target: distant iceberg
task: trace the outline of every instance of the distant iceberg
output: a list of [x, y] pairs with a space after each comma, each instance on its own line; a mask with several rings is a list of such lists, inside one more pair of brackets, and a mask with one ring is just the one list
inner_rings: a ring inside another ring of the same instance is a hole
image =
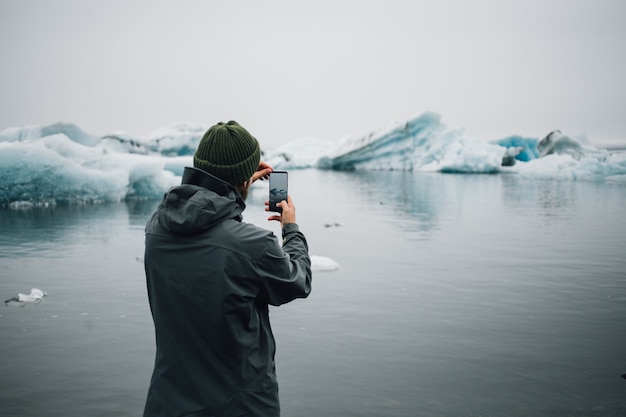
[[93, 146], [100, 142], [100, 138], [85, 132], [76, 125], [69, 123], [58, 122], [50, 125], [42, 126], [30, 126], [18, 128], [10, 128], [0, 131], [0, 142], [29, 142], [43, 137], [52, 136], [56, 134], [62, 134], [74, 142], [86, 146]]
[[[572, 138], [555, 130], [542, 139], [514, 135], [495, 141], [489, 142], [466, 137], [462, 130], [450, 130], [442, 123], [439, 114], [428, 112], [416, 118], [394, 124], [388, 127], [361, 137], [350, 137], [334, 141], [325, 141], [310, 139], [290, 142], [268, 153], [268, 161], [278, 168], [285, 169], [310, 168], [337, 170], [402, 170], [406, 171], [481, 174], [487, 174], [504, 172], [529, 173], [533, 176], [586, 179], [606, 179], [617, 180], [626, 175], [626, 167], [623, 152], [611, 152], [594, 148], [585, 138]], [[538, 164], [535, 160], [549, 156], [546, 160]]]
[[[11, 128], [0, 131], [0, 206], [23, 208], [61, 204], [84, 204], [158, 197], [171, 186], [179, 183], [184, 167], [192, 164], [192, 155], [203, 134], [211, 126], [191, 123], [177, 123], [158, 129], [147, 137], [134, 137], [123, 132], [116, 132], [99, 137], [88, 133], [71, 123], [56, 123], [51, 125]], [[618, 181], [626, 181], [626, 151], [597, 150], [583, 138], [574, 138], [555, 131], [540, 139], [514, 135], [492, 142], [466, 137], [462, 130], [448, 130], [438, 114], [429, 112], [405, 121], [396, 123], [362, 137], [349, 137], [336, 140], [323, 140], [312, 138], [300, 138], [271, 150], [263, 150], [263, 158], [278, 169], [387, 170], [403, 170], [420, 172], [467, 173], [476, 174], [511, 173], [532, 177]], [[625, 149], [621, 143], [617, 148]]]
[[[449, 130], [440, 122], [440, 116], [434, 113], [426, 113], [421, 116], [360, 138], [344, 140], [332, 153], [318, 161], [318, 168], [347, 170], [356, 169], [402, 170], [456, 173], [494, 173], [511, 170], [504, 167], [513, 167], [518, 161], [527, 162], [552, 154], [567, 154], [578, 160], [591, 155], [601, 164], [605, 163], [608, 153], [599, 151], [591, 146], [584, 138], [574, 139], [564, 135], [559, 131], [552, 132], [542, 140], [517, 136], [511, 136], [497, 141], [489, 142], [465, 137], [462, 130]], [[623, 166], [618, 163], [615, 167], [617, 173], [622, 173]]]
[[426, 113], [421, 116], [359, 138], [343, 140], [329, 155], [318, 160], [318, 168], [338, 170], [390, 170], [431, 171], [461, 173], [493, 173], [499, 171], [504, 151], [500, 145], [464, 138], [461, 130], [449, 131], [440, 121], [440, 116], [434, 113]]

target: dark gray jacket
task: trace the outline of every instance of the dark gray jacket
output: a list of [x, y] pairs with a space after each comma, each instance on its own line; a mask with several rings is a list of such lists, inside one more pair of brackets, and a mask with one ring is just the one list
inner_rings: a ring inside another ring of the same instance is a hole
[[241, 214], [245, 208], [244, 202], [235, 188], [196, 168], [186, 168], [182, 185], [170, 189], [146, 226], [145, 261], [148, 295], [156, 333], [156, 360], [143, 416], [279, 416], [278, 388], [274, 363], [275, 345], [268, 314], [268, 305], [278, 306], [294, 299], [307, 297], [311, 289], [311, 273], [307, 242], [295, 223], [284, 226], [282, 247], [274, 234], [265, 229], [243, 222]]

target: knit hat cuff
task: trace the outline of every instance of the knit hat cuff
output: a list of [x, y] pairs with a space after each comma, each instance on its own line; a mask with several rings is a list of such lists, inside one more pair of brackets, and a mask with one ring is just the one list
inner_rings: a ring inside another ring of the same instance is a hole
[[227, 182], [234, 185], [238, 185], [250, 179], [259, 166], [260, 158], [260, 148], [257, 142], [256, 144], [256, 148], [247, 158], [233, 165], [219, 165], [205, 160], [199, 159], [194, 153], [194, 166], [205, 171], [210, 173]]

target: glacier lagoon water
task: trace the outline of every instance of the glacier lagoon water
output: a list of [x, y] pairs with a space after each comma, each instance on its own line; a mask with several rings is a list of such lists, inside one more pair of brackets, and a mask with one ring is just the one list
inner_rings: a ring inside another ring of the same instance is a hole
[[[623, 416], [626, 412], [626, 357], [626, 216], [626, 188], [622, 183], [527, 178], [519, 175], [466, 175], [388, 171], [335, 172], [307, 169], [290, 172], [290, 191], [296, 203], [299, 222], [309, 241], [311, 253], [337, 261], [339, 270], [315, 273], [311, 297], [270, 310], [278, 347], [277, 368], [284, 416]], [[158, 202], [146, 201], [0, 211], [0, 295], [6, 299], [37, 286], [48, 294], [40, 304], [0, 308], [0, 401], [3, 415], [36, 416], [136, 416], [141, 414], [154, 355], [154, 336], [147, 302], [142, 264], [144, 223]], [[262, 205], [267, 190], [261, 185], [251, 195], [244, 219], [279, 232], [276, 223], [268, 223]]]

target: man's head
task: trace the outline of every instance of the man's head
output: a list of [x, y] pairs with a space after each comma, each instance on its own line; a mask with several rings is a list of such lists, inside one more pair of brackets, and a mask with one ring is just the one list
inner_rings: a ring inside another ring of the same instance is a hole
[[226, 123], [221, 122], [211, 127], [203, 136], [194, 155], [194, 167], [201, 169], [239, 188], [245, 186], [259, 166], [260, 158], [260, 147], [258, 141], [244, 128], [235, 121], [230, 121]]

